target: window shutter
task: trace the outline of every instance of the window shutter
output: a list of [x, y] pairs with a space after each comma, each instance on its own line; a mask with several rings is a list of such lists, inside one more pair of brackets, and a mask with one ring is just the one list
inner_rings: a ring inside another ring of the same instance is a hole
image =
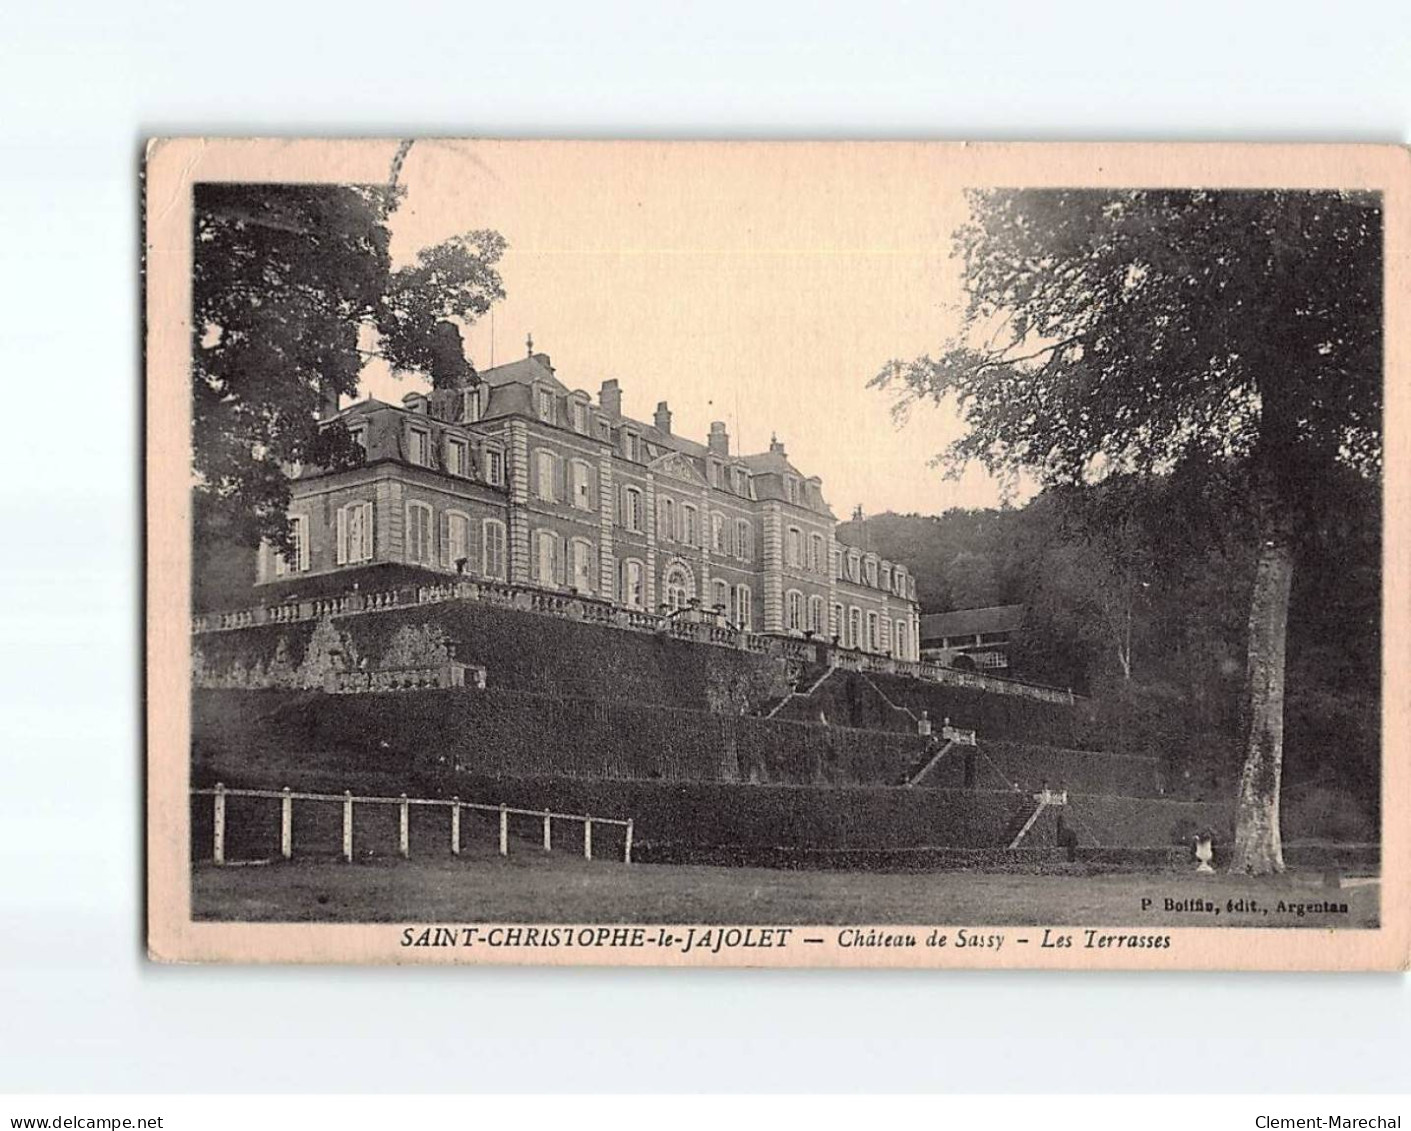
[[335, 556], [336, 564], [342, 565], [347, 563], [349, 557], [348, 550], [348, 519], [349, 515], [347, 506], [338, 509], [336, 513], [336, 549]]
[[299, 545], [298, 549], [299, 561], [299, 569], [304, 572], [310, 568], [309, 522], [307, 518], [300, 518], [297, 524], [299, 535]]
[[450, 516], [449, 512], [442, 511], [439, 517], [439, 529], [440, 557], [442, 567], [447, 569], [451, 568], [450, 525]]
[[553, 539], [555, 583], [561, 586], [566, 585], [565, 557], [566, 559], [564, 540], [559, 536], [554, 534]]

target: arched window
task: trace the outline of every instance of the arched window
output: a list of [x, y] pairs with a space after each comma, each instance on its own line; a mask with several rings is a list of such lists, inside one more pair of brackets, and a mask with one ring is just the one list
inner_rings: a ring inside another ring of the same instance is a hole
[[408, 502], [406, 509], [406, 522], [405, 555], [408, 562], [430, 565], [434, 563], [433, 530], [432, 522], [433, 514], [431, 506], [420, 502]]
[[555, 482], [557, 477], [557, 460], [555, 454], [543, 448], [535, 451], [535, 497], [542, 501], [552, 502], [556, 500]]
[[585, 461], [575, 459], [571, 464], [571, 502], [576, 509], [585, 510], [592, 510], [591, 469]]
[[821, 573], [826, 572], [826, 565], [825, 544], [822, 535], [815, 533], [810, 536], [810, 558], [808, 567], [811, 571]]
[[446, 538], [443, 550], [443, 566], [463, 573], [470, 557], [470, 518], [460, 511], [451, 511], [446, 514]]
[[712, 552], [723, 555], [726, 551], [725, 540], [725, 518], [721, 513], [716, 512], [711, 515], [712, 527]]
[[747, 631], [752, 628], [752, 594], [748, 585], [740, 584], [734, 588], [734, 605], [732, 619], [737, 626]]
[[848, 580], [856, 583], [860, 580], [859, 573], [860, 561], [860, 557], [857, 553], [853, 553], [848, 556], [847, 568], [848, 576]]
[[803, 536], [801, 530], [795, 527], [790, 527], [787, 532], [787, 564], [792, 567], [801, 567], [803, 563]]
[[658, 538], [662, 540], [675, 540], [676, 536], [675, 502], [669, 495], [659, 495], [657, 500]]
[[682, 541], [688, 545], [694, 546], [699, 545], [699, 530], [697, 509], [693, 505], [685, 504], [682, 508]]
[[482, 573], [488, 578], [504, 580], [506, 576], [506, 528], [502, 521], [495, 519], [484, 519], [482, 526]]
[[679, 561], [669, 564], [663, 576], [664, 602], [673, 611], [686, 607], [689, 601], [694, 595], [694, 578], [688, 567]]
[[749, 521], [744, 519], [738, 519], [735, 525], [735, 551], [736, 557], [742, 560], [749, 560], [752, 555], [752, 530]]
[[543, 586], [557, 586], [563, 584], [564, 572], [562, 553], [562, 543], [559, 535], [553, 531], [543, 529], [534, 531], [533, 548], [533, 576], [536, 583]]
[[588, 595], [593, 592], [593, 570], [594, 548], [591, 542], [584, 539], [574, 539], [571, 544], [572, 587], [579, 593]]
[[862, 625], [861, 610], [855, 606], [850, 606], [848, 612], [848, 647], [854, 649], [860, 648], [862, 641]]
[[641, 533], [643, 528], [643, 495], [641, 489], [634, 487], [628, 487], [623, 490], [623, 525], [627, 530]]
[[725, 580], [717, 579], [713, 583], [713, 595], [712, 606], [728, 616], [730, 610], [729, 587]]
[[894, 623], [894, 636], [893, 653], [896, 658], [903, 659], [909, 659], [906, 638], [906, 621], [899, 618]]
[[878, 637], [879, 629], [879, 618], [876, 612], [869, 611], [866, 615], [866, 650], [870, 652], [877, 652], [879, 645]]
[[804, 596], [799, 590], [789, 590], [786, 595], [786, 628], [791, 632], [802, 632], [804, 628]]
[[825, 634], [826, 630], [825, 617], [825, 602], [821, 596], [810, 596], [808, 600], [808, 618], [807, 627], [808, 631], [821, 635]]
[[830, 635], [837, 638], [841, 646], [846, 646], [846, 627], [844, 609], [842, 605], [835, 603], [831, 610]]
[[870, 558], [866, 562], [866, 578], [868, 586], [876, 588], [878, 580], [878, 564], [876, 559]]

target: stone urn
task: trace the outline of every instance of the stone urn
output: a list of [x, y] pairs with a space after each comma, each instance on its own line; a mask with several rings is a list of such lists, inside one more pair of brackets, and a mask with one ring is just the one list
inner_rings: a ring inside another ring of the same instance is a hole
[[1214, 873], [1211, 862], [1213, 858], [1213, 845], [1212, 838], [1207, 834], [1198, 834], [1195, 838], [1194, 855], [1197, 862], [1197, 873]]

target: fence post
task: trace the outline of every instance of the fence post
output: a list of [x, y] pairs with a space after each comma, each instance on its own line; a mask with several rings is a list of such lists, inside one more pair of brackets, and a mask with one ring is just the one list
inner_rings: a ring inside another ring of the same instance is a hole
[[453, 855], [459, 855], [461, 839], [460, 826], [461, 808], [458, 796], [452, 798], [451, 833], [451, 851]]
[[400, 797], [399, 814], [399, 848], [400, 854], [404, 859], [409, 858], [409, 806], [407, 796], [404, 792]]
[[292, 795], [289, 787], [284, 787], [281, 802], [281, 858], [288, 860], [292, 855]]
[[226, 807], [225, 788], [223, 783], [218, 782], [215, 787], [215, 793], [213, 809], [213, 860], [216, 865], [223, 865], [225, 861], [225, 815]]
[[543, 850], [547, 852], [551, 851], [552, 844], [551, 833], [551, 816], [550, 812], [546, 811], [543, 816]]
[[626, 824], [624, 855], [624, 863], [631, 864], [631, 857], [634, 831], [633, 820], [629, 818]]
[[353, 801], [351, 791], [347, 790], [345, 794], [343, 809], [343, 854], [345, 861], [351, 862], [353, 858]]
[[508, 815], [507, 808], [503, 803], [500, 807], [499, 828], [499, 854], [503, 856], [508, 856]]
[[592, 860], [592, 834], [593, 824], [591, 816], [586, 816], [584, 827], [584, 858]]

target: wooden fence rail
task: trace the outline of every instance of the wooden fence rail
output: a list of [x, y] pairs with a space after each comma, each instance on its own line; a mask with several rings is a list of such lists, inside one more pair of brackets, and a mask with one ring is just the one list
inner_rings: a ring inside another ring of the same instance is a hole
[[410, 856], [410, 806], [444, 807], [450, 809], [450, 851], [454, 856], [461, 853], [461, 812], [469, 810], [498, 814], [498, 846], [500, 856], [509, 854], [509, 817], [518, 815], [539, 818], [542, 822], [542, 845], [545, 852], [552, 851], [552, 821], [576, 821], [583, 825], [583, 855], [592, 860], [592, 835], [594, 825], [622, 827], [624, 831], [623, 863], [631, 864], [634, 824], [632, 819], [618, 819], [462, 801], [458, 798], [445, 799], [363, 796], [346, 791], [342, 794], [295, 792], [286, 787], [280, 790], [232, 789], [219, 782], [213, 789], [191, 789], [192, 796], [213, 797], [212, 860], [217, 865], [225, 865], [226, 800], [233, 797], [277, 800], [280, 804], [280, 854], [283, 859], [291, 859], [293, 854], [293, 802], [298, 801], [333, 802], [342, 804], [342, 857], [350, 863], [353, 858], [355, 804], [382, 804], [399, 806], [399, 853], [404, 859]]

